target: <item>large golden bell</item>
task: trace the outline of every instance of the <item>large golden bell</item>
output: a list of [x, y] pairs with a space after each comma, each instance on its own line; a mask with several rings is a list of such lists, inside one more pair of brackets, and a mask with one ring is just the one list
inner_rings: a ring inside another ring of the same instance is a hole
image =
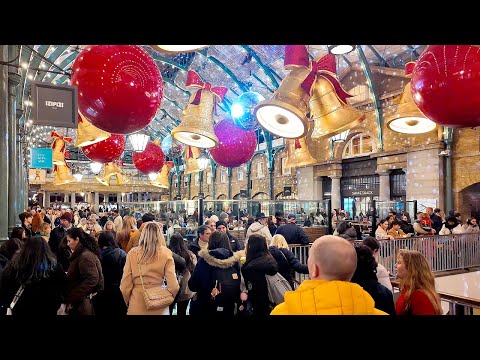
[[158, 187], [164, 188], [168, 188], [170, 187], [168, 177], [170, 169], [170, 167], [166, 164], [164, 164], [161, 170], [158, 174], [154, 181], [150, 181], [151, 185]]
[[188, 174], [196, 173], [201, 171], [198, 164], [198, 160], [194, 158], [189, 158], [186, 160], [185, 167], [185, 172], [186, 176]]
[[201, 148], [214, 148], [218, 143], [218, 139], [214, 132], [214, 122], [213, 117], [216, 98], [211, 91], [203, 90], [196, 90], [198, 91], [202, 91], [200, 102], [197, 106], [190, 103], [195, 99], [196, 92], [192, 92], [191, 96], [185, 108], [182, 112], [184, 116], [180, 124], [171, 131], [172, 137], [176, 140], [187, 145], [191, 145]]
[[285, 167], [299, 167], [313, 164], [317, 163], [317, 160], [311, 156], [306, 141], [306, 136], [298, 139], [287, 139], [287, 159], [285, 163]]
[[77, 147], [81, 147], [93, 144], [104, 140], [110, 137], [111, 135], [110, 133], [102, 130], [92, 125], [85, 117], [80, 114], [81, 121], [78, 122], [77, 133], [77, 139], [74, 145]]
[[400, 99], [398, 107], [394, 114], [385, 118], [387, 126], [392, 130], [397, 132], [413, 134], [424, 133], [434, 130], [436, 127], [436, 123], [428, 119], [419, 109], [415, 103], [412, 94], [410, 81], [405, 87]]
[[125, 182], [124, 175], [121, 168], [115, 163], [113, 162], [109, 162], [104, 165], [104, 169], [103, 174], [102, 176], [98, 175], [95, 179], [104, 185], [109, 186], [110, 184], [110, 180], [111, 176], [116, 175], [117, 183], [117, 185], [121, 185]]
[[350, 105], [342, 101], [338, 96], [332, 83], [323, 76], [318, 76], [316, 80], [313, 93], [309, 103], [310, 109], [310, 116], [314, 121], [314, 129], [311, 135], [312, 139], [317, 139], [334, 136], [354, 127], [366, 118], [365, 114], [357, 110]]
[[52, 150], [53, 156], [53, 164], [58, 166], [66, 164], [65, 159], [65, 145], [66, 147], [65, 141], [59, 138], [55, 140]]
[[72, 175], [69, 167], [65, 165], [57, 165], [54, 174], [55, 179], [54, 177], [53, 185], [60, 185], [75, 182], [76, 180]]
[[306, 117], [310, 95], [301, 88], [302, 83], [310, 72], [307, 68], [299, 67], [293, 69], [283, 80], [271, 99], [260, 102], [255, 108], [254, 112], [258, 122], [266, 130], [276, 135], [286, 138], [297, 138], [305, 136], [308, 130], [308, 121]]

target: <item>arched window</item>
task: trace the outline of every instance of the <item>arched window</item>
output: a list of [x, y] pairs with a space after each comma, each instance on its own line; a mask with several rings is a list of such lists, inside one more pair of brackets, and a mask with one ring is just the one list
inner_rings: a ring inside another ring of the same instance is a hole
[[376, 151], [375, 146], [373, 140], [370, 135], [363, 133], [359, 133], [351, 138], [345, 146], [342, 158], [348, 158], [360, 156], [367, 155]]

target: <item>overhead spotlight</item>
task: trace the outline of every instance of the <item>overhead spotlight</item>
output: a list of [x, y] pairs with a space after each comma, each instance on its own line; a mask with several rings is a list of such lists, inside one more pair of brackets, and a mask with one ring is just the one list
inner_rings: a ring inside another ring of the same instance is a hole
[[91, 164], [90, 162], [90, 167], [93, 173], [98, 174], [102, 168], [102, 164], [98, 162], [92, 162]]
[[149, 136], [142, 133], [137, 133], [129, 135], [129, 138], [133, 148], [133, 151], [138, 152], [142, 152], [145, 150], [147, 143], [149, 140]]
[[328, 45], [327, 48], [328, 48], [328, 52], [335, 55], [342, 55], [347, 54], [354, 50], [356, 46], [354, 45]]

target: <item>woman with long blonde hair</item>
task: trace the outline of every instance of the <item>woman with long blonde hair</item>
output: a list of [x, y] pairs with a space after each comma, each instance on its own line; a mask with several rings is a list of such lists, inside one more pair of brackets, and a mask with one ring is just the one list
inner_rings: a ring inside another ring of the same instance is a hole
[[126, 262], [120, 287], [124, 300], [128, 307], [127, 315], [169, 315], [169, 306], [160, 309], [150, 310], [146, 309], [143, 293], [145, 289], [156, 287], [161, 287], [166, 279], [166, 286], [174, 298], [179, 290], [179, 285], [175, 273], [175, 266], [171, 251], [166, 246], [165, 240], [160, 227], [156, 222], [147, 222], [142, 230], [139, 240], [139, 245], [131, 249], [127, 254]]
[[442, 313], [440, 298], [435, 288], [435, 281], [434, 276], [424, 255], [415, 250], [411, 250], [401, 249], [397, 257], [397, 276], [400, 280], [400, 285], [401, 293], [396, 303], [396, 315], [441, 315]]
[[284, 236], [280, 234], [275, 234], [273, 237], [269, 247], [270, 252], [274, 258], [277, 262], [279, 267], [279, 272], [290, 284], [293, 290], [294, 288], [295, 290], [297, 282], [295, 280], [295, 272], [302, 274], [308, 274], [308, 267], [306, 264], [302, 264], [296, 257], [294, 253], [289, 249], [289, 246]]
[[134, 233], [136, 229], [136, 221], [134, 217], [132, 216], [128, 216], [128, 215], [123, 218], [122, 229], [116, 233], [116, 241], [119, 246], [125, 251], [127, 251], [127, 246], [129, 242], [130, 238]]

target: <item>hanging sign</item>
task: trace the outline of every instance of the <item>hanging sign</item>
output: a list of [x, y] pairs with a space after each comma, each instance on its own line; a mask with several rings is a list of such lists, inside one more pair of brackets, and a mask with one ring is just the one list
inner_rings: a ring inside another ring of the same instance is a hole
[[44, 169], [29, 169], [29, 184], [45, 184], [46, 182], [46, 170]]
[[52, 169], [53, 167], [53, 153], [52, 148], [32, 148], [31, 151], [31, 162], [30, 167], [34, 169]]

